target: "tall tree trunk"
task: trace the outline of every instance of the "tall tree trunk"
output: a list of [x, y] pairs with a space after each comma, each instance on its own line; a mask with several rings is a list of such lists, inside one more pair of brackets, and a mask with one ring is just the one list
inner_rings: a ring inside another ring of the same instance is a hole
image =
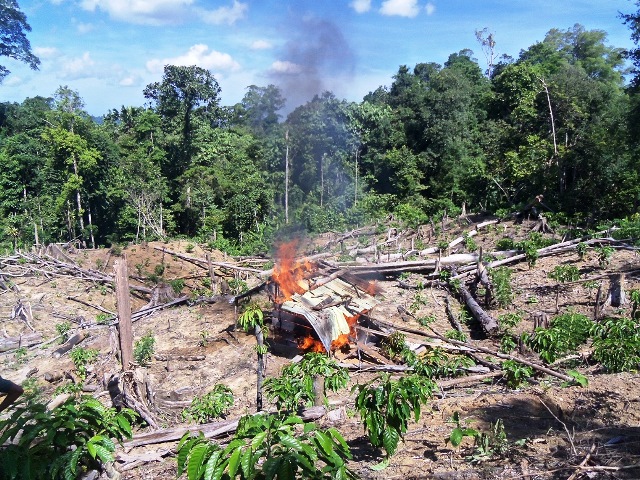
[[289, 131], [287, 130], [285, 134], [286, 147], [285, 162], [285, 223], [288, 224], [289, 222], [288, 210], [289, 190]]
[[94, 249], [96, 248], [95, 241], [94, 233], [93, 232], [92, 217], [90, 205], [91, 204], [87, 203], [88, 213], [88, 219], [90, 236], [90, 240], [92, 248]]
[[354, 198], [354, 207], [357, 206], [358, 181], [358, 160], [360, 147], [357, 147], [355, 153], [355, 177]]

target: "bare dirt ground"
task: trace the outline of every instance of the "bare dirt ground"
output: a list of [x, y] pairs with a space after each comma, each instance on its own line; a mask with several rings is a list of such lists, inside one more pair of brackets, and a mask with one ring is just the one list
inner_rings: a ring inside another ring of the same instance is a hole
[[[338, 410], [337, 420], [320, 419], [320, 426], [335, 425], [350, 443], [354, 457], [351, 466], [362, 478], [376, 479], [417, 478], [458, 479], [640, 479], [640, 385], [638, 373], [608, 374], [587, 361], [588, 348], [574, 361], [574, 367], [589, 378], [588, 387], [564, 386], [557, 378], [537, 376], [520, 390], [508, 389], [501, 377], [440, 392], [424, 409], [420, 421], [411, 423], [404, 441], [386, 469], [377, 472], [370, 468], [381, 461], [383, 452], [371, 449], [356, 411], [350, 388], [329, 396], [329, 408]], [[196, 395], [204, 395], [216, 382], [230, 386], [236, 399], [228, 419], [255, 412], [256, 366], [253, 336], [234, 329], [238, 311], [227, 301], [219, 297], [215, 303], [187, 304], [159, 311], [133, 322], [135, 339], [152, 332], [156, 340], [154, 358], [146, 370], [155, 390], [161, 428], [184, 425], [180, 411]], [[113, 287], [71, 277], [30, 275], [13, 279], [19, 291], [0, 290], [0, 317], [5, 338], [32, 332], [25, 322], [10, 316], [18, 300], [32, 308], [32, 327], [47, 341], [57, 336], [56, 325], [68, 321], [76, 328], [89, 325], [90, 335], [81, 345], [101, 352], [86, 382], [97, 389], [92, 393], [106, 402], [105, 377], [118, 370], [108, 326], [96, 325], [97, 310], [72, 298], [115, 312], [116, 308]], [[546, 276], [557, 264], [574, 264], [585, 278], [613, 272], [638, 270], [640, 262], [635, 251], [619, 249], [605, 271], [600, 269], [593, 249], [580, 261], [575, 251], [539, 259], [532, 269], [524, 262], [512, 264], [515, 299], [510, 307], [488, 311], [494, 318], [506, 312], [520, 312], [524, 318], [517, 331], [533, 331], [533, 315], [544, 311], [552, 317], [556, 311], [555, 281]], [[204, 269], [154, 248], [158, 247], [204, 259], [207, 251], [183, 241], [124, 247], [132, 283], [142, 285], [144, 278], [154, 273], [157, 265], [164, 265], [164, 280], [184, 279], [183, 294], [198, 295], [209, 273]], [[378, 279], [384, 292], [371, 315], [402, 328], [425, 329], [414, 319], [401, 319], [397, 306], [414, 307], [416, 317], [435, 315], [432, 328], [442, 334], [452, 328], [445, 313], [445, 291], [435, 287], [418, 291], [400, 287], [397, 275]], [[41, 388], [45, 396], [51, 396], [57, 385], [43, 380], [46, 373], [74, 370], [68, 355], [53, 359], [52, 353], [59, 345], [54, 342], [19, 351], [11, 350], [0, 354], [2, 377]], [[480, 462], [472, 462], [473, 442], [467, 439], [456, 449], [445, 441], [455, 426], [448, 420], [457, 411], [464, 423], [479, 431], [488, 431], [492, 423], [502, 419], [510, 447], [505, 455]], [[149, 453], [156, 453], [154, 461], [145, 461], [130, 469], [122, 468], [122, 479], [170, 479], [176, 477], [175, 442], [119, 450], [120, 466]], [[570, 309], [592, 316], [596, 290], [575, 283], [562, 289], [559, 300], [560, 313]], [[530, 226], [508, 222], [483, 229], [474, 239], [487, 252], [494, 250], [496, 241], [504, 237], [524, 238]], [[106, 249], [69, 253], [77, 265], [111, 274], [116, 257]], [[474, 323], [461, 326], [473, 343], [497, 350], [499, 341], [485, 338]], [[266, 376], [277, 376], [291, 357], [271, 353], [267, 354]], [[326, 235], [307, 243], [302, 255], [332, 250], [325, 247], [335, 235]], [[474, 227], [464, 223], [431, 240], [430, 246], [444, 239], [449, 241]], [[351, 385], [372, 380], [374, 373], [351, 373]], [[146, 304], [149, 298], [132, 296], [132, 308], [134, 312]], [[262, 281], [256, 276], [244, 273], [240, 278], [250, 287]], [[628, 275], [626, 289], [640, 288], [638, 276]], [[403, 277], [403, 282], [415, 284], [422, 279], [422, 274], [413, 273]], [[209, 251], [215, 261], [225, 261], [224, 254]], [[359, 238], [361, 245], [372, 244], [372, 238]], [[616, 313], [629, 313], [629, 304]], [[336, 261], [340, 255], [338, 247], [333, 247]], [[355, 244], [357, 239], [347, 239], [346, 244]], [[380, 233], [380, 240], [387, 236], [387, 230]], [[415, 311], [418, 292], [420, 303]]]

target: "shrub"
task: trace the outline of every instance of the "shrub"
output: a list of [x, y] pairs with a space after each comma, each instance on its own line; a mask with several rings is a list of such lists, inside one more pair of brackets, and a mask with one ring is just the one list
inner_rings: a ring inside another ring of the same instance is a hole
[[154, 352], [155, 342], [156, 342], [154, 334], [150, 332], [134, 343], [134, 349], [133, 353], [135, 361], [140, 365], [144, 367], [148, 365]]
[[192, 401], [190, 406], [182, 411], [182, 415], [183, 419], [193, 421], [197, 423], [206, 423], [212, 419], [223, 417], [233, 404], [234, 400], [233, 394], [230, 388], [222, 384], [216, 384], [211, 391], [201, 396], [196, 396]]
[[70, 352], [70, 356], [78, 373], [78, 374], [83, 381], [86, 379], [87, 371], [87, 365], [95, 362], [99, 353], [97, 349], [85, 348], [75, 346]]
[[113, 462], [115, 447], [113, 439], [121, 443], [125, 438], [131, 438], [132, 434], [131, 423], [138, 417], [132, 410], [125, 408], [118, 412], [115, 408], [104, 407], [96, 398], [82, 397], [79, 401], [72, 397], [49, 412], [45, 403], [29, 402], [23, 406], [18, 406], [10, 418], [0, 423], [0, 444], [4, 445], [0, 452], [0, 478], [7, 480], [19, 480], [32, 479], [36, 480], [57, 479], [73, 480], [88, 469], [98, 469], [101, 463]]
[[357, 392], [355, 406], [359, 413], [372, 446], [385, 449], [387, 458], [394, 454], [400, 440], [406, 432], [409, 421], [413, 415], [415, 421], [419, 421], [421, 408], [431, 397], [433, 392], [437, 387], [433, 381], [425, 377], [417, 375], [405, 376], [396, 381], [391, 380], [387, 373], [366, 384], [356, 385], [352, 390]]
[[300, 362], [290, 364], [284, 368], [280, 377], [266, 379], [264, 385], [265, 393], [270, 400], [275, 402], [278, 410], [296, 411], [300, 405], [311, 405], [315, 397], [314, 388], [314, 377], [319, 376], [324, 378], [324, 391], [336, 391], [347, 386], [349, 379], [348, 370], [339, 366], [336, 361], [320, 353], [307, 353]]
[[533, 335], [524, 334], [523, 339], [526, 344], [535, 351], [539, 353], [541, 358], [548, 363], [552, 363], [563, 355], [575, 351], [577, 347], [585, 342], [589, 338], [592, 325], [591, 320], [584, 315], [572, 312], [555, 317], [550, 323], [550, 327], [546, 329], [541, 327], [536, 328]]
[[240, 419], [237, 430], [232, 440], [224, 448], [217, 444], [204, 438], [202, 433], [195, 437], [188, 432], [183, 436], [178, 445], [177, 470], [177, 477], [187, 474], [188, 480], [195, 480], [216, 478], [233, 479], [238, 477], [243, 479], [268, 478], [288, 479], [301, 478], [329, 478], [350, 480], [358, 477], [347, 467], [346, 460], [352, 458], [349, 447], [338, 431], [333, 428], [322, 430], [312, 423], [304, 424], [298, 416], [285, 416], [261, 413], [256, 415], [248, 415]]
[[511, 305], [514, 295], [511, 283], [511, 278], [512, 272], [510, 268], [506, 267], [498, 267], [488, 271], [490, 277], [494, 288], [494, 297], [497, 304], [501, 309]]
[[592, 346], [593, 350], [592, 358], [600, 363], [610, 372], [637, 371], [640, 366], [640, 332], [639, 325], [632, 319], [623, 318], [617, 319], [610, 318], [604, 320], [600, 323], [593, 326], [591, 333], [593, 340]]

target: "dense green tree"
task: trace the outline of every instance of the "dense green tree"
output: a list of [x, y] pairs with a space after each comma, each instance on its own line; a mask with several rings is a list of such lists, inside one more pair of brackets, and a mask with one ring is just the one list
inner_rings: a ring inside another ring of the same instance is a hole
[[274, 85], [269, 85], [266, 87], [260, 87], [252, 85], [247, 87], [247, 91], [242, 100], [234, 109], [234, 124], [245, 126], [252, 132], [257, 135], [268, 135], [277, 127], [280, 117], [279, 111], [284, 107], [286, 101], [278, 87]]
[[171, 180], [183, 173], [190, 165], [194, 152], [193, 140], [199, 121], [211, 123], [217, 121], [218, 117], [220, 87], [216, 79], [208, 70], [195, 66], [183, 66], [165, 65], [162, 81], [153, 83], [146, 86], [143, 93], [146, 98], [151, 100], [154, 108], [163, 120], [163, 128], [167, 136], [167, 145], [168, 155], [163, 169], [166, 176]]
[[[30, 43], [26, 36], [26, 32], [31, 31], [31, 27], [27, 22], [26, 16], [20, 9], [17, 0], [0, 0], [0, 56], [12, 58], [28, 64], [32, 69], [37, 70], [41, 61], [31, 51]], [[0, 65], [0, 83], [10, 72], [5, 66]]]

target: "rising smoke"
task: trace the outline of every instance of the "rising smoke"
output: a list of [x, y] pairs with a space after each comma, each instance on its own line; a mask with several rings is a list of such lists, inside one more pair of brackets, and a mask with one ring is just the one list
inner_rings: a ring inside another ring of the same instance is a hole
[[279, 61], [275, 62], [269, 75], [270, 81], [279, 87], [287, 100], [286, 110], [291, 111], [296, 107], [312, 99], [314, 95], [330, 90], [337, 96], [341, 96], [341, 86], [349, 81], [353, 74], [355, 66], [355, 58], [352, 51], [340, 29], [334, 22], [324, 19], [306, 17], [289, 23], [286, 30], [291, 36], [285, 44]]

